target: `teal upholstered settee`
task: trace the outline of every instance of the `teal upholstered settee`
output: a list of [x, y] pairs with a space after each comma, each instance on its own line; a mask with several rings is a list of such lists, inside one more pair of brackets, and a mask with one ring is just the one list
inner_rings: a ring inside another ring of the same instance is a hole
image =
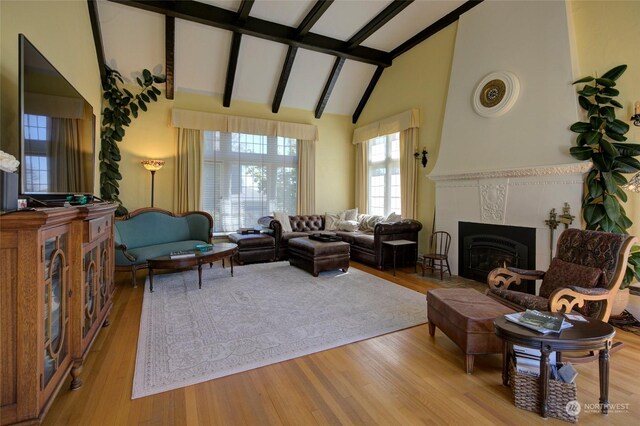
[[190, 212], [178, 215], [165, 210], [154, 208], [145, 208], [136, 210], [121, 218], [116, 219], [114, 232], [115, 248], [115, 262], [116, 270], [129, 270], [132, 274], [132, 284], [136, 286], [136, 271], [147, 267], [147, 259], [169, 254], [174, 251], [193, 249], [196, 244], [211, 243], [213, 224], [213, 219], [208, 213], [200, 211]]

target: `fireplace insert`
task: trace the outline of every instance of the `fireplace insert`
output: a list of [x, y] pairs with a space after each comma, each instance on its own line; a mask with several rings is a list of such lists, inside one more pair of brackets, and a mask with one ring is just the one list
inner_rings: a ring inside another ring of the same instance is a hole
[[[465, 222], [459, 222], [459, 275], [476, 281], [485, 282], [490, 271], [498, 267], [515, 267], [523, 269], [535, 269], [535, 228]], [[531, 281], [515, 287], [513, 289], [535, 294], [535, 282]]]

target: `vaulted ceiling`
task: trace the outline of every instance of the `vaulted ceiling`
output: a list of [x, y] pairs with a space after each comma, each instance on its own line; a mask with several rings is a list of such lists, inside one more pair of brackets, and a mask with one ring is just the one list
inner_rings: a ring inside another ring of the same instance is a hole
[[223, 105], [229, 107], [235, 99], [271, 105], [273, 113], [277, 113], [281, 106], [313, 111], [317, 119], [325, 112], [352, 116], [355, 123], [385, 68], [393, 65], [393, 60], [433, 34], [458, 19], [459, 15], [476, 5], [479, 1], [441, 0], [231, 0], [173, 1], [89, 0], [99, 59], [131, 80], [145, 68], [168, 76], [166, 97], [172, 99], [175, 91], [197, 93], [221, 97]]

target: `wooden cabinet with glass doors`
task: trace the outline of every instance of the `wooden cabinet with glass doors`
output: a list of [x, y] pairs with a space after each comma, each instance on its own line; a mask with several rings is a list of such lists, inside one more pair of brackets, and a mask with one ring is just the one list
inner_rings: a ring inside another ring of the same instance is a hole
[[[0, 424], [36, 422], [41, 420], [72, 369], [78, 374], [90, 346], [110, 309], [113, 290], [113, 251], [111, 223], [115, 206], [105, 205], [93, 207], [51, 208], [0, 215], [0, 354]], [[85, 234], [89, 223], [109, 223], [106, 229], [102, 225], [100, 234]], [[88, 262], [90, 266], [89, 274], [83, 271], [83, 265]]]

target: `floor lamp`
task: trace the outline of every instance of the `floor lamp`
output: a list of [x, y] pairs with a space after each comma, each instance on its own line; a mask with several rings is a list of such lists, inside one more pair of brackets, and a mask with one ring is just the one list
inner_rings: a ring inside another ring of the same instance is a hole
[[151, 207], [154, 207], [154, 184], [155, 172], [159, 170], [164, 166], [165, 162], [164, 160], [142, 160], [141, 163], [145, 169], [151, 171]]

